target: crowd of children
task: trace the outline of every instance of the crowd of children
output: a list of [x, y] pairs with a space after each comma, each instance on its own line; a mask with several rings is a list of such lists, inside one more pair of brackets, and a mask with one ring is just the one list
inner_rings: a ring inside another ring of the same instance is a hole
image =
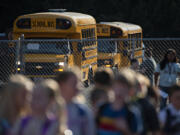
[[22, 75], [12, 75], [7, 83], [1, 84], [0, 91], [0, 135], [180, 135], [180, 84], [176, 83], [169, 87], [168, 91], [169, 97], [169, 103], [162, 109], [160, 108], [161, 100], [159, 89], [156, 87], [152, 86], [152, 81], [137, 71], [132, 70], [132, 68], [121, 69], [120, 71], [114, 73], [111, 69], [105, 68], [99, 68], [94, 75], [94, 84], [87, 88], [83, 87], [79, 78], [79, 71], [73, 71], [72, 69], [68, 69], [62, 72], [58, 73], [55, 79], [44, 79], [34, 84], [30, 79]]

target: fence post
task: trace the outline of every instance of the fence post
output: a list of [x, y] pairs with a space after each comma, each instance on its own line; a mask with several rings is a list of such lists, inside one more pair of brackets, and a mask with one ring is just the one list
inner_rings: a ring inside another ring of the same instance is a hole
[[20, 38], [18, 38], [17, 43], [15, 57], [15, 72], [18, 73], [18, 68], [20, 56], [20, 46], [21, 42], [20, 44]]
[[19, 39], [19, 55], [20, 69], [20, 73], [23, 74], [24, 74], [24, 69], [25, 71], [24, 64], [24, 34], [22, 34]]

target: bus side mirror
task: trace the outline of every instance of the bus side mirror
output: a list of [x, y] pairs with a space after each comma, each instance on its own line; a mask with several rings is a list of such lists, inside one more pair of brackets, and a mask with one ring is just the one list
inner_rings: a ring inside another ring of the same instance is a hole
[[118, 51], [118, 45], [116, 40], [115, 42], [115, 53], [119, 52]]

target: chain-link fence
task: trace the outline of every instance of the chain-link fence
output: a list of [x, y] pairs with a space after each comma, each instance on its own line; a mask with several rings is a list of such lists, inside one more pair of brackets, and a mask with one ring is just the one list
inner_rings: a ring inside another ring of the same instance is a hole
[[21, 38], [20, 40], [14, 41], [0, 41], [0, 81], [6, 81], [10, 74], [19, 73], [23, 74], [35, 80], [40, 78], [55, 77], [56, 73], [61, 72], [69, 66], [71, 67], [76, 65], [80, 68], [82, 72], [81, 76], [82, 80], [91, 80], [94, 72], [98, 67], [105, 67], [109, 68], [118, 69], [125, 66], [126, 67], [130, 66], [130, 59], [135, 58], [139, 60], [140, 64], [144, 58], [144, 51], [147, 47], [152, 49], [152, 56], [158, 64], [163, 57], [165, 53], [168, 48], [174, 48], [177, 52], [177, 57], [180, 58], [180, 39], [143, 39], [143, 41], [135, 39], [134, 40], [116, 39], [98, 39], [97, 41], [91, 40], [48, 40], [40, 39], [29, 40]]
[[5, 80], [6, 82], [10, 74], [15, 74], [16, 72], [15, 68], [16, 64], [15, 61], [16, 63], [16, 57], [18, 56], [16, 56], [18, 53], [16, 48], [17, 46], [17, 42], [15, 41], [0, 41], [0, 80], [4, 82]]
[[164, 56], [167, 50], [167, 49], [171, 48], [175, 50], [176, 50], [177, 56], [179, 60], [180, 58], [180, 40], [179, 38], [169, 39], [165, 39], [161, 38], [163, 39], [143, 39], [143, 41], [145, 48], [152, 48], [152, 55], [156, 62], [159, 63], [162, 59]]

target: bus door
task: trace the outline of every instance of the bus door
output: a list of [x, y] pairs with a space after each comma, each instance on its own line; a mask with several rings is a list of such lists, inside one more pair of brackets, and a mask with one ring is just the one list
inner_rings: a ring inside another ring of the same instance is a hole
[[134, 35], [135, 38], [134, 43], [134, 58], [138, 59], [138, 60], [141, 64], [142, 60], [142, 50], [143, 50], [142, 46], [141, 33], [137, 33], [135, 34]]
[[135, 58], [135, 51], [136, 43], [136, 39], [135, 34], [132, 34], [131, 39], [131, 59], [134, 58]]
[[121, 65], [122, 67], [127, 66], [129, 65], [129, 61], [131, 58], [131, 43], [130, 45], [131, 42], [129, 38], [131, 37], [129, 36], [125, 37], [123, 37], [121, 43], [122, 41], [121, 50], [122, 50], [121, 53], [122, 51], [121, 56]]

